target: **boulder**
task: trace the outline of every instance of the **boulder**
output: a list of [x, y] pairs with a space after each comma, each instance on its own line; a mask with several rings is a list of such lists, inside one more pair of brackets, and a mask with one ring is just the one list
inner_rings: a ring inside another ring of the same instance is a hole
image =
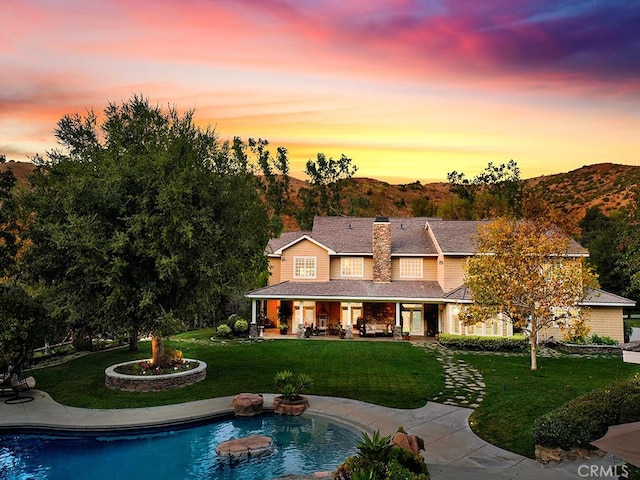
[[237, 439], [233, 439], [220, 443], [216, 448], [216, 452], [219, 456], [234, 460], [242, 460], [254, 457], [258, 457], [272, 453], [274, 448], [272, 438], [264, 435], [254, 435]]
[[235, 395], [232, 401], [232, 407], [234, 408], [234, 412], [236, 416], [248, 417], [263, 413], [263, 397], [261, 394], [245, 393], [240, 393], [242, 394]]
[[415, 455], [420, 455], [420, 448], [417, 439], [415, 435], [410, 435], [404, 432], [398, 431], [394, 436], [391, 441], [392, 444], [397, 446]]

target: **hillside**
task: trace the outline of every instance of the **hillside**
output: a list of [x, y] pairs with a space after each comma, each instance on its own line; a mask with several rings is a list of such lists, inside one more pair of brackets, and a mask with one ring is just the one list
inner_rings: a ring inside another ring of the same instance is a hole
[[[524, 181], [553, 208], [559, 211], [568, 218], [571, 224], [577, 225], [587, 209], [593, 206], [600, 206], [605, 213], [624, 207], [631, 201], [633, 188], [640, 184], [640, 166], [632, 166], [607, 163], [584, 166], [569, 172], [532, 178]], [[396, 185], [374, 179], [358, 177], [347, 189], [344, 195], [351, 208], [351, 214], [362, 216], [411, 216], [413, 212], [412, 205], [423, 209], [418, 214], [427, 216], [435, 215], [435, 208], [451, 196], [447, 182], [422, 184], [418, 182]], [[24, 182], [35, 167], [30, 163], [10, 161], [0, 166], [0, 171], [8, 168], [12, 170], [20, 182]], [[291, 178], [291, 197], [296, 207], [298, 190], [308, 184], [302, 180]], [[297, 224], [292, 215], [285, 219], [285, 229], [290, 230], [297, 229]]]
[[627, 206], [633, 197], [633, 189], [640, 184], [640, 167], [607, 163], [584, 166], [570, 172], [538, 177], [527, 180], [528, 184], [548, 202], [551, 206], [567, 215], [573, 224], [580, 221], [588, 208], [599, 206], [606, 215], [617, 209]]

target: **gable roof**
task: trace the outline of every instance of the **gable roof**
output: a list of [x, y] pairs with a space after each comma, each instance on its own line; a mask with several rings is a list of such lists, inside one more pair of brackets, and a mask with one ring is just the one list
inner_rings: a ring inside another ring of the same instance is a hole
[[452, 221], [437, 219], [428, 222], [427, 227], [432, 233], [441, 252], [445, 255], [469, 255], [473, 254], [475, 247], [475, 241], [479, 226], [491, 223], [488, 221]]
[[[374, 217], [325, 217], [315, 216], [312, 231], [284, 232], [279, 239], [270, 239], [267, 248], [267, 254], [277, 254], [287, 247], [306, 237], [306, 238], [316, 242], [332, 253], [340, 255], [373, 255], [373, 236], [372, 232]], [[425, 227], [428, 217], [412, 217], [410, 218], [390, 218], [392, 233], [392, 255], [437, 255], [437, 250]]]
[[[479, 227], [492, 222], [488, 220], [473, 221], [457, 220], [447, 220], [425, 217], [393, 217], [389, 219], [392, 232], [392, 256], [414, 255], [429, 256], [436, 255], [469, 256], [473, 254]], [[303, 239], [307, 239], [326, 249], [330, 254], [345, 255], [373, 255], [373, 229], [374, 217], [355, 217], [315, 216], [312, 231], [295, 231], [283, 232], [280, 237], [269, 241], [266, 254], [280, 254], [283, 250]], [[588, 255], [588, 251], [571, 238], [568, 255]]]

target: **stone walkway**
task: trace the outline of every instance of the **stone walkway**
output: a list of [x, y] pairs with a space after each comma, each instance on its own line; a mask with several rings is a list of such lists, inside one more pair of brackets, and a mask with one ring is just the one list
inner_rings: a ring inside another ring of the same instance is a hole
[[[476, 409], [485, 395], [485, 385], [481, 372], [463, 360], [456, 358], [456, 354], [490, 355], [508, 357], [530, 357], [529, 352], [496, 352], [452, 350], [433, 342], [424, 343], [420, 342], [413, 342], [414, 346], [424, 349], [442, 363], [445, 375], [445, 387], [431, 400], [442, 404]], [[539, 345], [538, 358], [599, 358], [610, 353], [597, 353], [569, 354]]]

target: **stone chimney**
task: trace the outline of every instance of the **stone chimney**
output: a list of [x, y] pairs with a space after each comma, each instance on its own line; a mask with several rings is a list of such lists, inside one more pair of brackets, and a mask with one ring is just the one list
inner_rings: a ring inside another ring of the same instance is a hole
[[392, 248], [391, 225], [388, 217], [376, 217], [373, 224], [373, 281], [379, 283], [386, 283], [391, 282], [391, 252]]

